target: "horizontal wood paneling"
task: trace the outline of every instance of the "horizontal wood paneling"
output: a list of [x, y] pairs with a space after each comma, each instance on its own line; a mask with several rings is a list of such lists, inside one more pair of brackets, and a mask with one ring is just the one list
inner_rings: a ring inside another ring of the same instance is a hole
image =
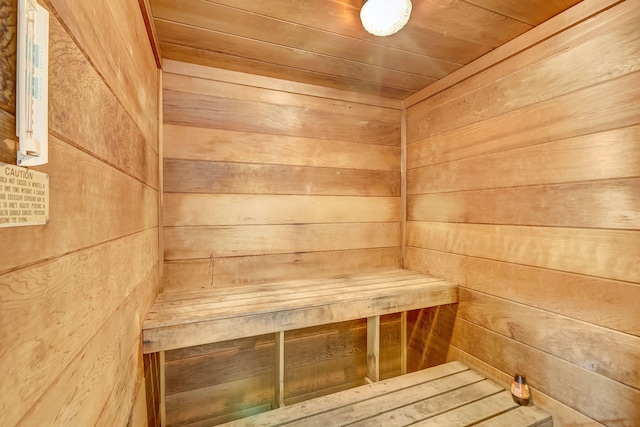
[[220, 286], [234, 286], [246, 284], [289, 280], [302, 277], [312, 278], [341, 276], [362, 271], [373, 271], [402, 267], [402, 258], [398, 247], [372, 248], [357, 250], [352, 250], [262, 255], [201, 260], [187, 260], [166, 262], [163, 286], [164, 291], [192, 289], [203, 289]]
[[637, 31], [640, 15], [636, 3], [626, 0], [613, 6], [592, 0], [558, 17], [562, 25], [550, 33], [541, 27], [511, 43], [509, 56], [488, 55], [494, 64], [484, 69], [473, 66], [455, 73], [465, 77], [457, 83], [447, 81], [447, 89], [408, 109], [406, 267], [461, 284], [460, 302], [448, 357], [471, 362], [479, 369], [507, 384], [516, 373], [525, 375], [534, 390], [534, 402], [551, 412], [559, 425], [631, 426], [640, 416], [634, 403], [640, 394], [638, 377], [640, 276], [640, 191], [637, 137], [640, 117], [633, 109], [637, 106], [640, 39]]
[[[158, 148], [157, 73], [145, 34], [137, 34], [137, 29], [144, 28], [137, 0], [123, 0], [106, 3], [69, 2], [49, 0], [43, 2], [50, 11], [49, 134], [49, 164], [34, 168], [50, 176], [50, 221], [47, 225], [1, 229], [0, 234], [0, 324], [0, 364], [5, 373], [0, 383], [2, 423], [8, 425], [122, 425], [142, 419], [136, 398], [143, 386], [140, 334], [141, 323], [159, 288], [158, 253]], [[0, 111], [0, 159], [15, 164], [14, 128], [13, 105]], [[15, 77], [2, 64], [16, 55], [4, 55], [8, 46], [3, 39], [0, 66], [4, 88], [15, 85]], [[7, 7], [15, 13], [15, 1], [2, 1], [0, 33], [4, 33]]]
[[[636, 142], [640, 135], [640, 126], [636, 125], [583, 136], [526, 147], [424, 167], [411, 168], [407, 174], [408, 194], [418, 194], [490, 188], [517, 187], [522, 186], [637, 177], [640, 166], [640, 148]], [[594, 159], [598, 159], [597, 167], [593, 167]], [[413, 155], [409, 148], [409, 159]]]
[[[138, 1], [128, 1], [102, 3], [86, 2], [70, 3], [64, 0], [45, 0], [57, 13], [62, 23], [79, 46], [112, 91], [137, 124], [142, 133], [148, 138], [148, 143], [157, 148], [158, 124], [157, 109], [158, 99], [156, 66]], [[114, 25], [113, 22], [126, 22], [130, 25]]]
[[172, 124], [240, 131], [325, 139], [386, 145], [399, 145], [399, 122], [391, 118], [387, 120], [379, 120], [356, 116], [347, 115], [342, 112], [313, 111], [303, 107], [279, 105], [248, 100], [239, 100], [202, 94], [165, 90], [164, 98], [165, 123]]
[[243, 163], [247, 161], [247, 152], [252, 152], [252, 161], [260, 164], [308, 166], [387, 171], [399, 171], [399, 164], [395, 161], [400, 153], [400, 147], [325, 140], [314, 138], [252, 133], [172, 125], [164, 125], [165, 158], [194, 160]]
[[167, 193], [164, 197], [164, 226], [238, 225], [285, 224], [318, 223], [386, 222], [396, 222], [400, 214], [400, 200], [396, 197], [352, 197], [330, 196], [291, 196], [269, 195], [203, 194]]
[[[244, 75], [171, 63], [173, 73], [165, 73], [164, 231], [165, 291], [227, 287], [269, 281], [345, 275], [391, 268], [401, 264], [400, 136], [400, 110], [364, 103], [367, 98], [339, 97], [340, 92]], [[214, 355], [215, 365], [226, 370], [222, 375], [183, 374], [177, 369], [168, 379], [168, 390], [173, 390], [167, 405], [171, 424], [236, 417], [239, 412], [270, 405], [274, 396], [273, 355], [253, 362], [253, 350], [245, 355], [251, 359], [242, 364], [236, 350], [229, 350], [226, 360]], [[290, 376], [285, 392], [288, 400], [302, 400], [321, 393], [350, 386], [361, 374], [343, 365], [357, 363], [363, 357], [333, 352], [304, 361], [306, 351], [288, 351], [285, 374]], [[199, 366], [199, 359], [184, 356], [170, 362], [172, 366]], [[325, 344], [333, 335], [326, 329], [312, 341]], [[237, 374], [248, 362], [258, 370], [242, 369], [242, 378], [224, 376]], [[397, 343], [389, 343], [389, 353], [398, 353]], [[215, 405], [204, 403], [207, 396], [215, 396]], [[226, 377], [225, 385], [213, 383]]]
[[[400, 228], [398, 223], [355, 223], [353, 224], [317, 224], [261, 226], [195, 227], [165, 228], [165, 259], [167, 260], [256, 255], [282, 253], [328, 251], [351, 249], [380, 248], [400, 245]], [[215, 241], [215, 246], [210, 245]]]
[[630, 179], [582, 182], [578, 183], [484, 190], [417, 195], [411, 198], [408, 207], [408, 220], [415, 221], [460, 222], [571, 227], [625, 229], [640, 229], [640, 216], [635, 214], [640, 211], [640, 178]]
[[[635, 284], [547, 269], [454, 254], [440, 251], [411, 248], [407, 249], [406, 263], [409, 268], [419, 271], [428, 271], [439, 277], [446, 277], [468, 288], [519, 303], [549, 311], [597, 325], [635, 335], [640, 337], [640, 324], [636, 321], [637, 311], [637, 302], [640, 297], [640, 287]], [[571, 296], [571, 304], [567, 304], [568, 296]]]
[[588, 416], [606, 425], [633, 425], [633, 421], [640, 418], [640, 410], [634, 402], [640, 397], [640, 391], [572, 364], [560, 358], [555, 357], [535, 348], [522, 344], [496, 333], [478, 326], [459, 317], [456, 324], [451, 344], [495, 366], [501, 366], [508, 372], [521, 372], [525, 374], [529, 383], [544, 393], [564, 402], [569, 395], [572, 406]]
[[[541, 350], [554, 356], [560, 357], [581, 367], [635, 388], [640, 388], [640, 358], [640, 337], [615, 331], [546, 311], [518, 304], [463, 288], [460, 293], [458, 314], [461, 318], [510, 338]], [[602, 346], [609, 348], [616, 348], [615, 352], [602, 352]]]
[[449, 252], [478, 257], [484, 257], [490, 253], [492, 259], [521, 264], [633, 282], [640, 282], [640, 266], [637, 255], [640, 250], [640, 241], [636, 230], [583, 229], [579, 228], [523, 227], [508, 225], [495, 226], [483, 224], [408, 222], [408, 245]]
[[294, 166], [268, 165], [242, 163], [212, 162], [165, 159], [164, 166], [164, 189], [166, 193], [253, 194], [341, 195], [386, 196], [400, 196], [400, 177], [398, 172]]

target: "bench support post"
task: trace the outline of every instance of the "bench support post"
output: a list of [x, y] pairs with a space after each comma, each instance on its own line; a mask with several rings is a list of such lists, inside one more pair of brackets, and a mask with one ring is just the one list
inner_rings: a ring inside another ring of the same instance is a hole
[[165, 352], [160, 350], [159, 355], [159, 378], [160, 390], [159, 395], [160, 403], [159, 401], [160, 423], [161, 427], [166, 427], [166, 392], [165, 361]]
[[367, 317], [367, 375], [370, 380], [374, 382], [379, 381], [380, 348], [380, 316]]
[[401, 330], [401, 344], [400, 342], [401, 350], [401, 374], [404, 375], [407, 373], [407, 349], [408, 351], [407, 344], [407, 312], [403, 311], [401, 314], [401, 320], [400, 324]]
[[281, 407], [285, 406], [284, 403], [284, 338], [284, 332], [280, 331], [275, 334], [276, 365], [276, 373], [275, 396], [275, 400], [277, 407]]

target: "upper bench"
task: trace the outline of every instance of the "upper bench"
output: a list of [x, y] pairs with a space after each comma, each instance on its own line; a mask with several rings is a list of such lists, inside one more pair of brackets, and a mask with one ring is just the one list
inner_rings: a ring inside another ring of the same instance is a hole
[[358, 319], [458, 302], [457, 284], [430, 277], [407, 270], [396, 269], [381, 272], [353, 275], [336, 278], [299, 280], [193, 291], [160, 293], [143, 324], [143, 353], [150, 353], [278, 332]]

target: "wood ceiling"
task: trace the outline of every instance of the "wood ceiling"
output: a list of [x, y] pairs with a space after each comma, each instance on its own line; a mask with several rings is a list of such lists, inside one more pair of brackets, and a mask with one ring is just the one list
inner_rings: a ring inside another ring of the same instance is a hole
[[248, 73], [397, 99], [403, 99], [575, 4], [581, 0], [413, 0], [413, 10], [409, 24], [397, 34], [382, 38], [368, 34], [362, 27], [358, 14], [363, 0], [150, 0], [162, 57]]

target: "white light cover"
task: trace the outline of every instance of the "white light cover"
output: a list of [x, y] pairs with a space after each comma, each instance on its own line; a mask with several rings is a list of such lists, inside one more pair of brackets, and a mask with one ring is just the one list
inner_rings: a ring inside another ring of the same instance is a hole
[[367, 0], [363, 6], [360, 13], [361, 20], [365, 30], [374, 35], [379, 36], [388, 36], [397, 32], [407, 24], [412, 10], [412, 5], [410, 0]]

